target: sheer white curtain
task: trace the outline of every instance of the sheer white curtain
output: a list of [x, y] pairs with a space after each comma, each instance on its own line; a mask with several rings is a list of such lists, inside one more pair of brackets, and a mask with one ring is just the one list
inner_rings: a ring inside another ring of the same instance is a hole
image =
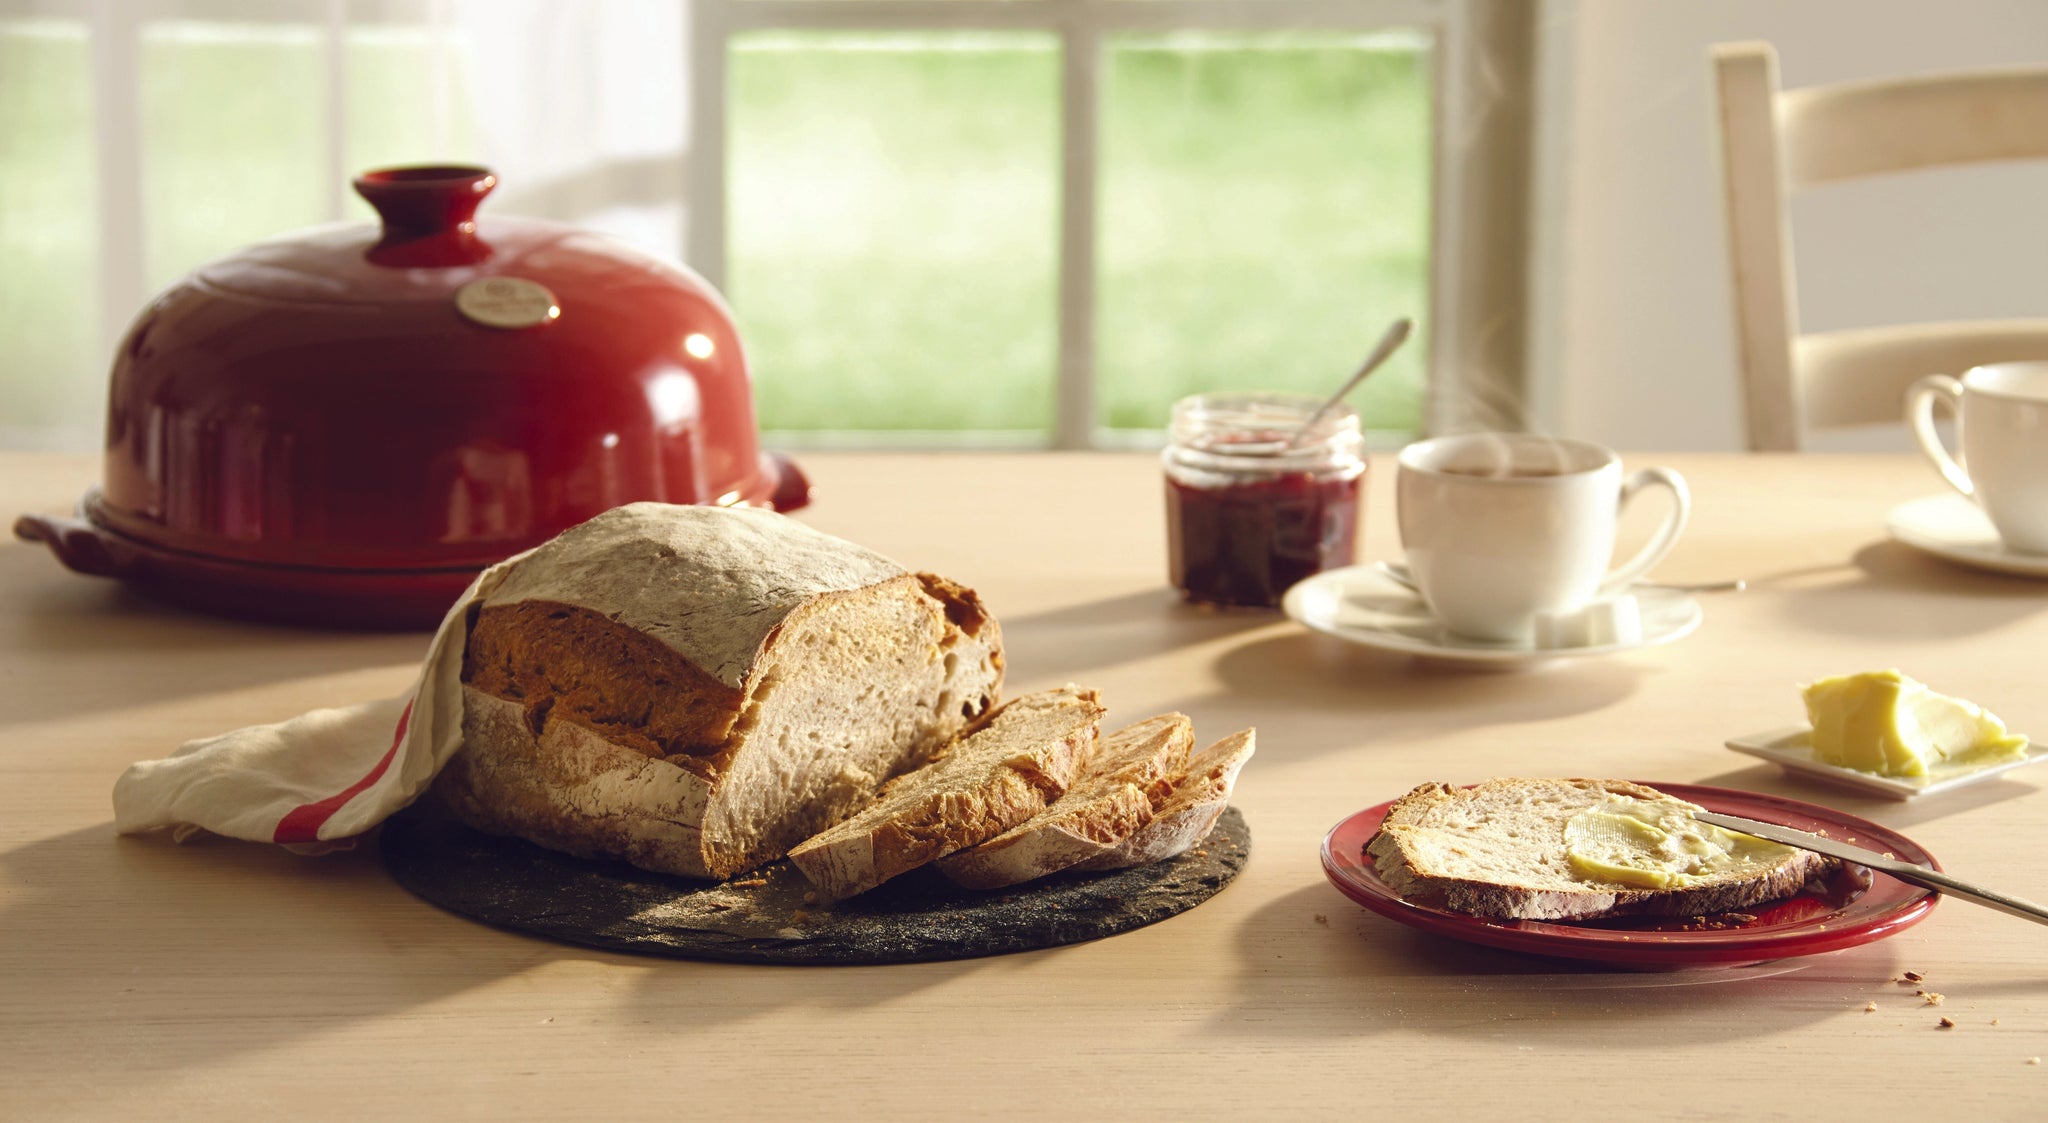
[[502, 198], [493, 202], [507, 211], [575, 221], [630, 238], [655, 252], [677, 256], [681, 245], [680, 210], [688, 121], [684, 3], [673, 0], [603, 0], [597, 3], [564, 3], [559, 0], [465, 0], [448, 4], [442, 31], [467, 54], [461, 90], [478, 129], [478, 156], [502, 176]]
[[345, 182], [364, 168], [395, 163], [480, 162], [499, 172], [502, 184], [488, 211], [557, 218], [620, 235], [659, 255], [680, 256], [688, 105], [685, 0], [0, 0], [0, 262], [0, 447], [91, 450], [100, 444], [107, 358], [118, 335], [153, 293], [207, 258], [252, 241], [321, 222], [369, 220]]

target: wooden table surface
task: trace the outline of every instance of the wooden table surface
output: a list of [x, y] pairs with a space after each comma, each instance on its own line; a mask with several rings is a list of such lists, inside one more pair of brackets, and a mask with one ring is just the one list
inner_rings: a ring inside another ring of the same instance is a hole
[[[1930, 469], [1908, 457], [1630, 456], [1680, 467], [1696, 490], [1694, 525], [1659, 575], [1674, 580], [1749, 577], [1750, 592], [1704, 597], [1705, 626], [1677, 645], [1524, 673], [1449, 671], [1312, 635], [1274, 614], [1205, 613], [1175, 605], [1165, 589], [1158, 466], [1137, 454], [806, 455], [819, 494], [804, 520], [977, 587], [1004, 622], [1012, 693], [1076, 680], [1101, 688], [1116, 722], [1182, 709], [1206, 739], [1256, 724], [1260, 745], [1236, 792], [1254, 840], [1248, 869], [1219, 896], [1185, 915], [1105, 941], [983, 960], [852, 969], [733, 966], [604, 953], [501, 932], [435, 910], [393, 885], [370, 848], [313, 859], [254, 844], [113, 835], [108, 792], [121, 769], [194, 737], [403, 690], [424, 636], [327, 634], [220, 621], [154, 605], [108, 582], [65, 573], [42, 548], [9, 540], [0, 555], [0, 1118], [292, 1118], [935, 1117], [1637, 1117], [1639, 1103], [1661, 1118], [2048, 1117], [2048, 990], [2048, 929], [1954, 900], [1897, 936], [1841, 953], [1729, 970], [1620, 972], [1444, 941], [1366, 913], [1325, 883], [1316, 848], [1334, 822], [1418, 784], [1516, 774], [1612, 776], [1741, 787], [1830, 804], [1908, 832], [1957, 873], [2048, 900], [2048, 769], [1902, 805], [1816, 788], [1720, 747], [1725, 737], [1800, 721], [1796, 685], [1819, 675], [1892, 666], [1993, 708], [2020, 730], [2048, 731], [2048, 584], [1959, 569], [1887, 541], [1883, 517], [1893, 504], [1941, 489]], [[96, 458], [0, 455], [0, 512], [64, 511], [97, 474]], [[1392, 556], [1391, 463], [1374, 462], [1364, 556]], [[1947, 998], [1937, 1010], [1892, 980], [1910, 969]]]

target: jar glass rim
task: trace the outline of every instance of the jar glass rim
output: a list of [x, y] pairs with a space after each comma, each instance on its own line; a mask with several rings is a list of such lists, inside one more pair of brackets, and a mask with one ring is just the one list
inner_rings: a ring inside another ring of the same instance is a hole
[[1361, 437], [1361, 422], [1355, 407], [1341, 402], [1322, 417], [1311, 431], [1295, 439], [1300, 427], [1324, 401], [1308, 394], [1283, 391], [1208, 392], [1179, 399], [1172, 408], [1170, 435], [1176, 443], [1198, 444], [1208, 451], [1238, 455], [1265, 456], [1355, 444]]
[[1281, 391], [1246, 391], [1242, 393], [1198, 393], [1175, 403], [1166, 458], [1191, 467], [1207, 467], [1216, 471], [1302, 471], [1357, 461], [1365, 446], [1356, 410], [1344, 403], [1332, 409], [1307, 433], [1301, 427], [1324, 401], [1304, 394]]

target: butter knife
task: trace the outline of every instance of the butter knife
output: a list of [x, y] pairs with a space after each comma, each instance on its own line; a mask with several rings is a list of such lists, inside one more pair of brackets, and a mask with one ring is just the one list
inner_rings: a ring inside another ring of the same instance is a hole
[[2048, 925], [2048, 909], [2024, 899], [1973, 884], [1944, 873], [1822, 836], [1774, 824], [1714, 812], [1696, 812], [1693, 817], [1697, 820], [1773, 842], [1830, 856], [1878, 870], [1899, 880]]

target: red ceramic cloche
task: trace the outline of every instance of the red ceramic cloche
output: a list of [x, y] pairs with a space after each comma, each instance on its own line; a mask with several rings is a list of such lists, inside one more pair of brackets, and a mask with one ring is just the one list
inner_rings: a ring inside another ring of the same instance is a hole
[[695, 275], [601, 236], [533, 219], [475, 217], [496, 177], [476, 167], [414, 167], [367, 172], [354, 185], [382, 216], [382, 226], [330, 226], [256, 245], [209, 263], [156, 298], [141, 314], [113, 360], [104, 486], [85, 496], [77, 519], [23, 516], [16, 534], [45, 541], [75, 571], [122, 578], [163, 599], [234, 615], [353, 627], [432, 627], [479, 569], [611, 507], [634, 500], [800, 507], [809, 487], [789, 460], [759, 452], [749, 378], [731, 314], [716, 292]]

